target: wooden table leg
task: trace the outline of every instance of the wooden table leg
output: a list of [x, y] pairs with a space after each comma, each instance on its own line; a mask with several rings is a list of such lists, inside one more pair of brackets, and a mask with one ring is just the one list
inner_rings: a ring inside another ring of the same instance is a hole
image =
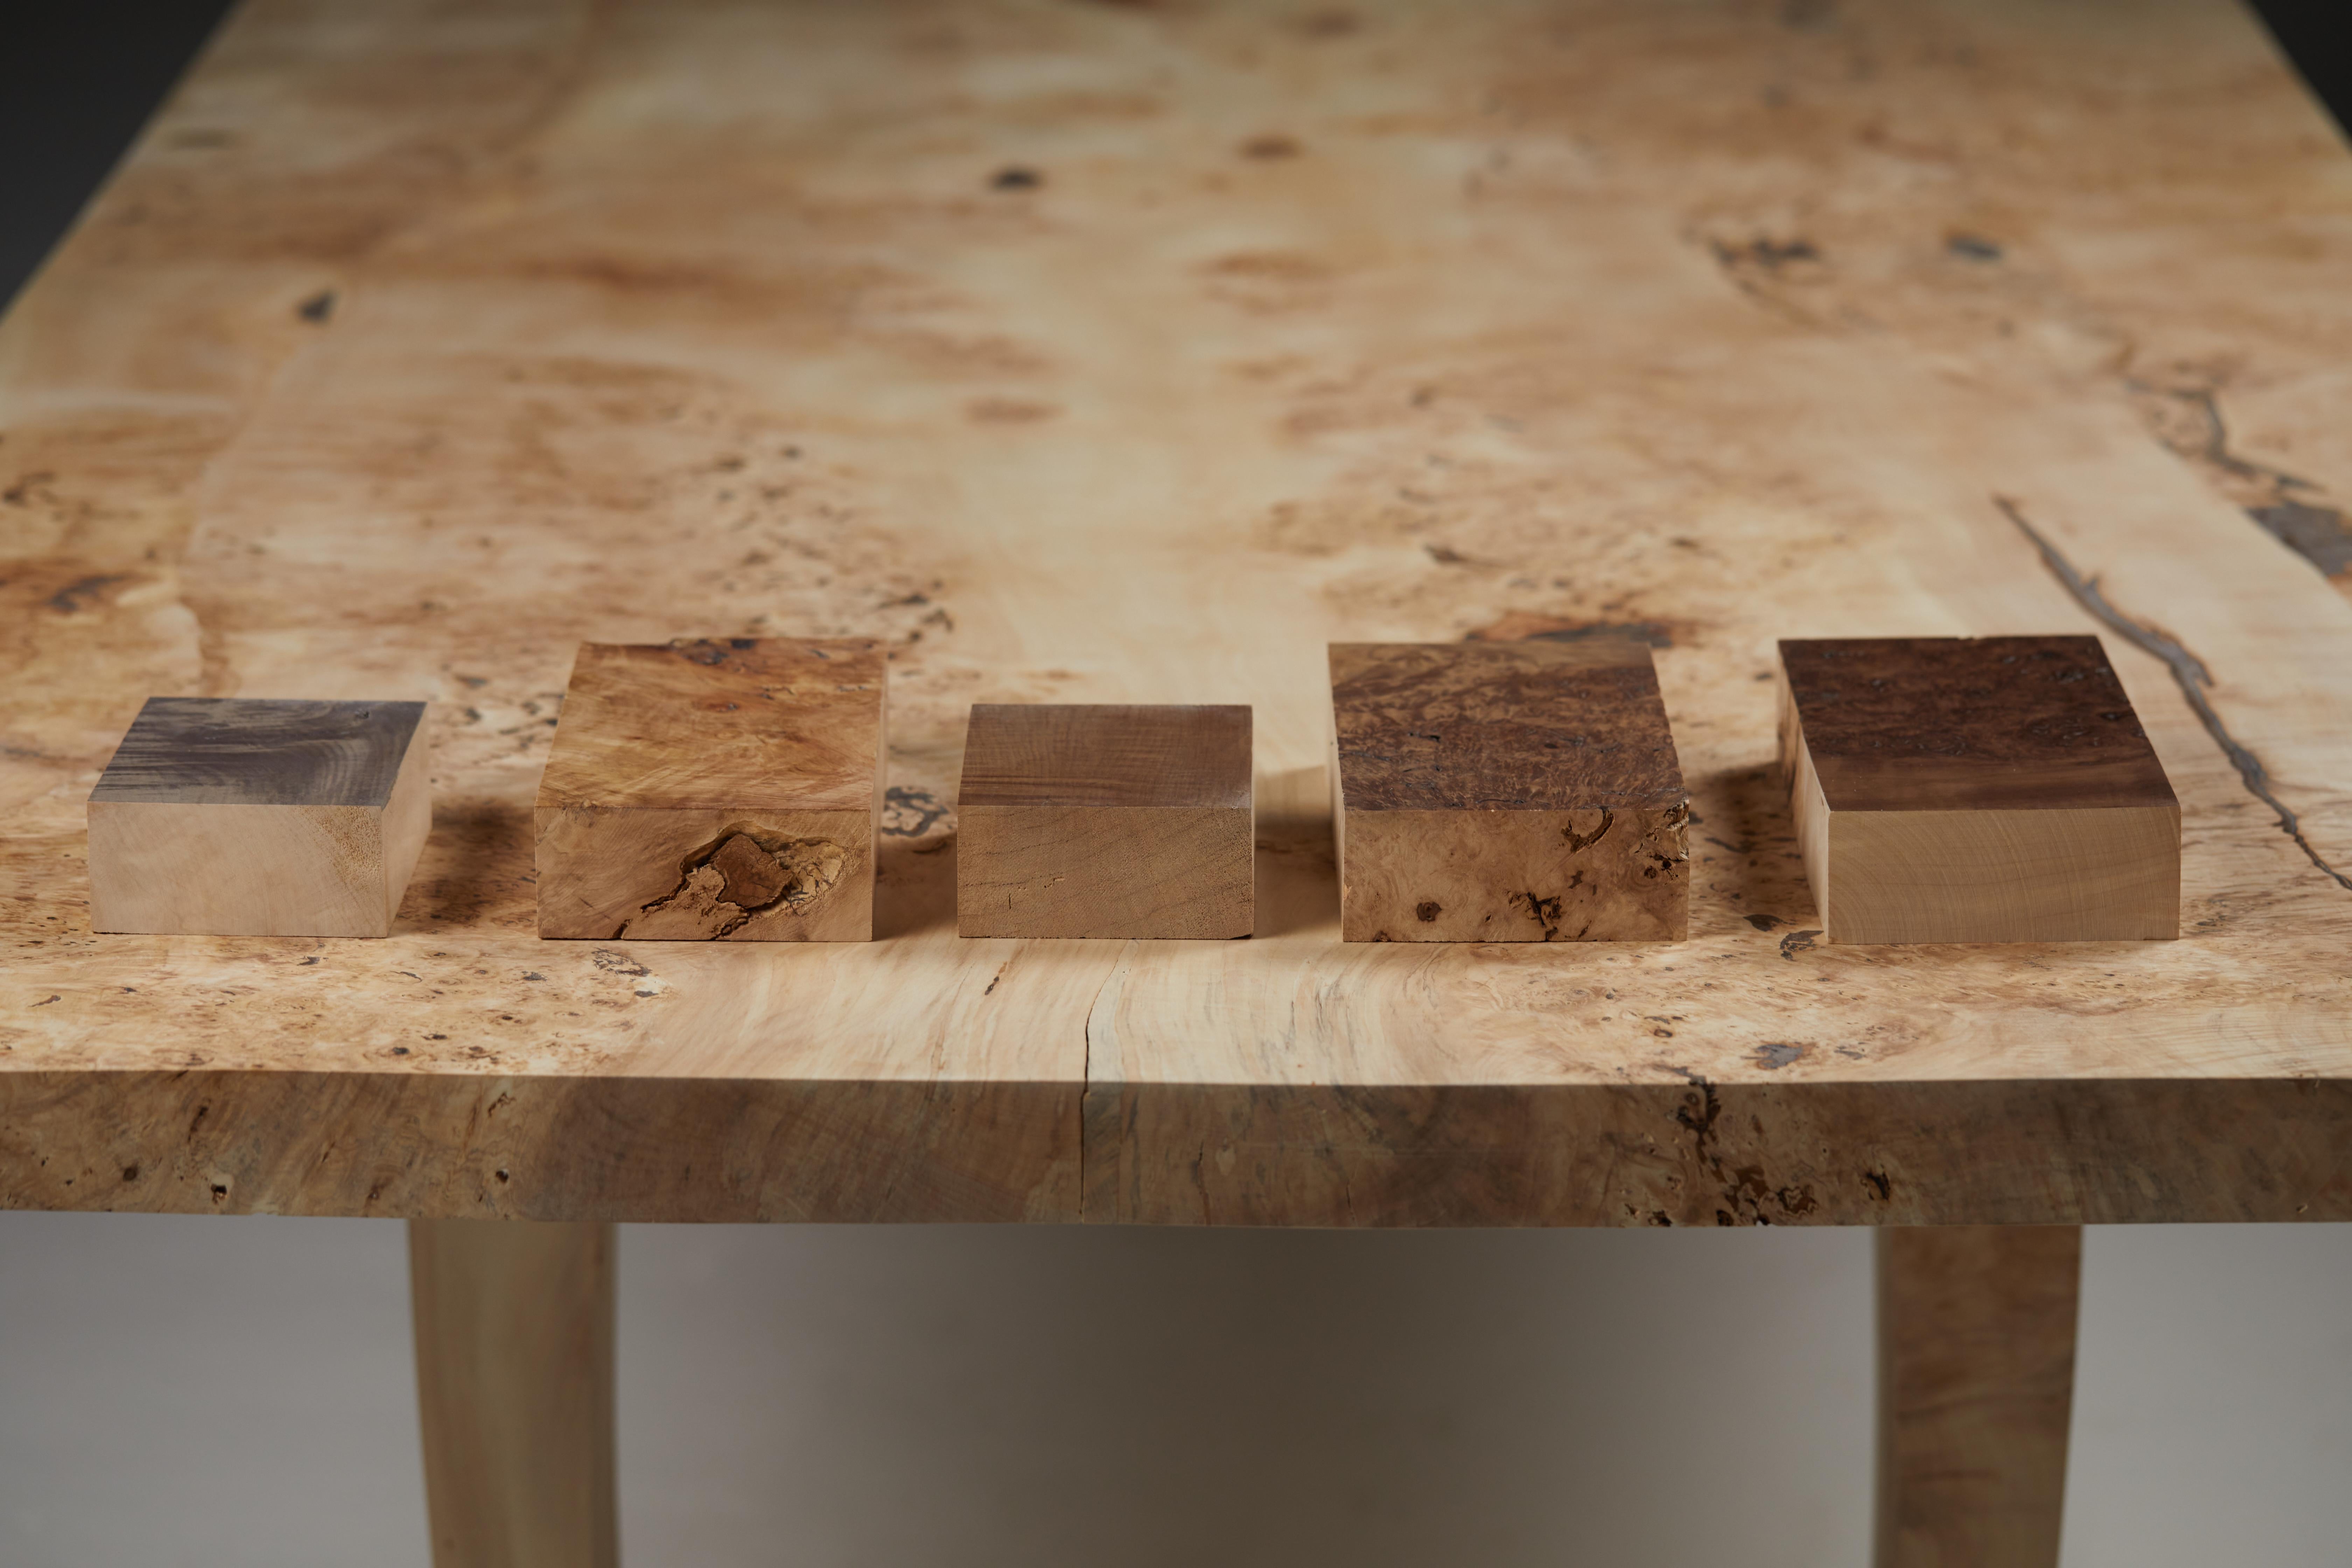
[[1875, 1561], [1878, 1568], [2053, 1568], [2058, 1560], [2074, 1365], [2081, 1246], [2080, 1226], [1961, 1226], [1884, 1229], [1878, 1232], [1879, 1445]]
[[611, 1568], [618, 1563], [614, 1447], [614, 1227], [607, 1224], [448, 1220], [409, 1223], [413, 1307], [427, 1496], [435, 1568]]

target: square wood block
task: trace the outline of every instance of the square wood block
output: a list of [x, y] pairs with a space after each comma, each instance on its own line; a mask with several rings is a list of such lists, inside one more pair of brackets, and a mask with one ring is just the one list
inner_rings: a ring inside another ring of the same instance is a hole
[[733, 639], [581, 646], [536, 805], [539, 926], [541, 937], [612, 940], [866, 941], [872, 938], [876, 830], [885, 783], [887, 658], [880, 644], [867, 639]]
[[2179, 934], [2180, 812], [2173, 789], [2095, 636], [1782, 640], [1780, 752], [1805, 863], [1827, 942], [1848, 943], [1982, 942], [2168, 939]]
[[1251, 708], [1238, 706], [982, 705], [971, 709], [959, 801], [958, 931], [964, 937], [1111, 938], [1233, 938], [1251, 935], [1255, 919], [1255, 844]]
[[1633, 641], [1598, 638], [1562, 643], [1339, 644], [1328, 649], [1335, 724], [1334, 822], [1341, 871], [1343, 938], [1354, 942], [1680, 941], [1687, 933], [1687, 796], [1648, 647]]
[[180, 698], [149, 699], [88, 799], [89, 861], [92, 928], [100, 932], [377, 938], [387, 934], [430, 827], [431, 809], [424, 703]]

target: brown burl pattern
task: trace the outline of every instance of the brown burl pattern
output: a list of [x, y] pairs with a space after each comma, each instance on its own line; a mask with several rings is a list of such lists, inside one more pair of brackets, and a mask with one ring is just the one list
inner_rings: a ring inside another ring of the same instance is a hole
[[1688, 802], [1647, 646], [1629, 640], [1599, 639], [1565, 644], [1337, 645], [1331, 647], [1344, 935], [1349, 941], [1528, 942], [1681, 939], [1687, 928]]
[[1648, 650], [1638, 643], [1604, 640], [1570, 644], [1478, 645], [1337, 645], [1331, 654], [1339, 752], [1350, 806], [1368, 810], [1664, 809], [1687, 800]]
[[643, 646], [583, 645], [537, 801], [540, 934], [607, 940], [860, 941], [871, 938], [875, 819], [880, 806], [886, 658], [871, 639], [769, 639], [740, 637]]
[[1782, 640], [1780, 646], [1791, 700], [1826, 798], [1832, 808], [1933, 810], [2169, 805], [2175, 797], [2139, 721], [2095, 636]]

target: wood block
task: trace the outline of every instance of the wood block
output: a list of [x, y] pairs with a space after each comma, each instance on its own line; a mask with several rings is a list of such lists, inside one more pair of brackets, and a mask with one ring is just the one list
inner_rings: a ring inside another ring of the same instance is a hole
[[639, 646], [583, 644], [574, 667], [536, 807], [539, 929], [542, 938], [770, 941], [866, 941], [872, 938], [876, 824], [885, 782], [887, 658], [880, 645], [867, 639], [737, 639]]
[[1687, 798], [1648, 647], [1629, 640], [1331, 646], [1329, 654], [1335, 718], [1334, 819], [1341, 871], [1345, 941], [1508, 942], [1681, 940], [1687, 931]]
[[974, 705], [970, 721], [959, 804], [958, 931], [967, 937], [1232, 938], [1251, 935], [1255, 916], [1251, 708], [1242, 706]]
[[1852, 943], [1964, 942], [2168, 939], [2179, 936], [2180, 818], [2178, 798], [2095, 636], [1781, 641], [1780, 752], [1802, 852], [1827, 942]]
[[424, 703], [152, 698], [144, 705], [88, 801], [91, 921], [98, 932], [364, 937], [387, 935], [432, 821]]

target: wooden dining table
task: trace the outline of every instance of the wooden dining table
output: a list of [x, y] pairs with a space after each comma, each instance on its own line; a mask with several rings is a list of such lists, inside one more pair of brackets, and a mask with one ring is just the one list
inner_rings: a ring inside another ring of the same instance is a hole
[[[247, 0], [0, 326], [0, 1205], [21, 1209], [403, 1216], [410, 1229], [428, 1499], [440, 1565], [614, 1562], [614, 1222], [960, 1222], [1286, 1226], [1880, 1226], [1880, 1564], [2053, 1563], [2063, 1496], [2081, 1225], [2352, 1219], [2352, 154], [2247, 11], [2222, 0], [1265, 0], [822, 4]], [[1991, 634], [2099, 635], [2183, 806], [2181, 937], [2169, 942], [1857, 947], [1823, 942], [1774, 752], [1777, 638]], [[1649, 645], [1692, 801], [1686, 942], [1344, 943], [1330, 840], [1328, 643], [1596, 637]], [[543, 942], [534, 921], [532, 800], [577, 645], [762, 635], [883, 638], [891, 728], [872, 942]], [[155, 694], [428, 701], [435, 825], [388, 939], [96, 935], [88, 914], [84, 799], [135, 711]], [[1248, 703], [1255, 710], [1255, 935], [1234, 941], [961, 940], [955, 932], [956, 777], [973, 702]]]

